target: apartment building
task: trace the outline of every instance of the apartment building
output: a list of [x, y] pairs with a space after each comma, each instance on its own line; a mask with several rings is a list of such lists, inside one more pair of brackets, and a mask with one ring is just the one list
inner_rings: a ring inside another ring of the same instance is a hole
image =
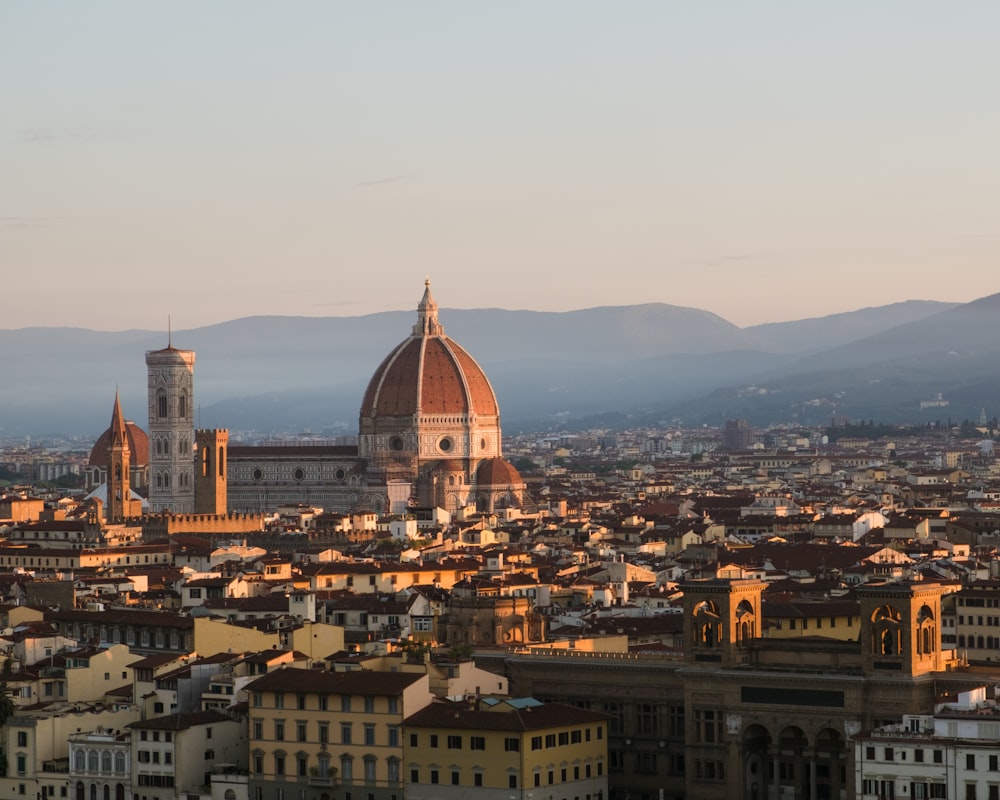
[[352, 671], [332, 672], [278, 668], [247, 685], [249, 699], [250, 800], [346, 800], [403, 800], [402, 745], [402, 720], [430, 703], [432, 698], [427, 673]]
[[500, 700], [488, 698], [475, 702], [434, 702], [404, 720], [403, 760], [407, 771], [406, 800], [501, 800], [542, 797], [558, 800], [597, 800], [607, 795], [607, 715], [557, 703], [546, 704], [530, 698]]

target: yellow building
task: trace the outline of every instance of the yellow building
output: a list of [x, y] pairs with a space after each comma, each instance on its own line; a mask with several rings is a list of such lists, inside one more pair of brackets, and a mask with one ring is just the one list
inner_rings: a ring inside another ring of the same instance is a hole
[[501, 700], [489, 698], [474, 704], [466, 702], [436, 702], [407, 717], [404, 723], [403, 760], [407, 778], [406, 800], [508, 800], [512, 798], [551, 798], [555, 800], [597, 800], [608, 796], [607, 768], [607, 715], [557, 703], [541, 703], [533, 699]]
[[431, 702], [428, 675], [402, 672], [381, 673], [364, 670], [329, 672], [314, 670], [281, 669], [267, 674], [248, 685], [249, 706], [250, 800], [271, 800], [278, 797], [323, 800], [352, 797], [367, 800], [403, 800], [402, 741], [402, 720]]
[[766, 637], [784, 639], [817, 636], [845, 641], [856, 641], [861, 631], [860, 606], [858, 600], [853, 595], [848, 597], [816, 599], [805, 597], [782, 597], [771, 599], [765, 598], [761, 605]]

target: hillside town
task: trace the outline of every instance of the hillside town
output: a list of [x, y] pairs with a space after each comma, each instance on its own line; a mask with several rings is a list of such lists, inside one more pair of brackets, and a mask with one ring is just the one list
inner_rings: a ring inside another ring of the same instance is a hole
[[88, 447], [8, 441], [0, 455], [6, 487], [0, 501], [0, 680], [3, 686], [0, 797], [87, 800], [386, 800], [446, 798], [593, 800], [709, 798], [1000, 798], [1000, 568], [1000, 468], [994, 452], [995, 420], [887, 430], [873, 422], [761, 429], [733, 419], [715, 428], [537, 433], [501, 438], [497, 400], [473, 358], [445, 336], [427, 285], [413, 332], [377, 369], [363, 400], [356, 442], [230, 443], [236, 432], [193, 429], [193, 352], [168, 348], [148, 353], [149, 429], [127, 420], [115, 396], [109, 429]]

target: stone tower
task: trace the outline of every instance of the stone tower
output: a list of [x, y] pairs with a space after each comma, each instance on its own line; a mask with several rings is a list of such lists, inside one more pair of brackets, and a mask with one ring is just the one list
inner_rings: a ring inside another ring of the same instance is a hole
[[761, 635], [761, 596], [766, 584], [762, 581], [750, 579], [715, 579], [691, 581], [682, 585], [683, 595], [685, 646], [686, 658], [692, 662], [730, 667], [749, 662], [749, 643]]
[[854, 588], [860, 602], [862, 658], [865, 672], [893, 676], [916, 676], [946, 669], [946, 659], [941, 647], [941, 597], [949, 590], [937, 583], [900, 581], [894, 582], [864, 584]]
[[196, 447], [195, 466], [195, 512], [201, 514], [225, 515], [227, 511], [227, 467], [228, 431], [224, 429], [198, 429], [195, 434]]
[[125, 420], [121, 410], [118, 391], [116, 393], [107, 446], [107, 474], [106, 483], [107, 493], [105, 509], [106, 522], [111, 523], [121, 522], [130, 515], [130, 451]]
[[149, 503], [152, 512], [190, 513], [194, 511], [194, 465], [193, 368], [196, 354], [192, 351], [180, 350], [169, 344], [165, 349], [146, 352], [148, 387], [150, 464], [149, 475]]

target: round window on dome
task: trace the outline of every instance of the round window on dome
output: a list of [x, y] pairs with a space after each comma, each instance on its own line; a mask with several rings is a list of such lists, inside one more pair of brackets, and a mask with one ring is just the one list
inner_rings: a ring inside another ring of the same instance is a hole
[[402, 437], [395, 436], [390, 439], [389, 445], [391, 450], [396, 451], [401, 451], [404, 447], [404, 443]]
[[454, 445], [452, 439], [449, 437], [444, 437], [438, 441], [438, 445], [439, 449], [443, 452], [450, 452], [453, 448]]

